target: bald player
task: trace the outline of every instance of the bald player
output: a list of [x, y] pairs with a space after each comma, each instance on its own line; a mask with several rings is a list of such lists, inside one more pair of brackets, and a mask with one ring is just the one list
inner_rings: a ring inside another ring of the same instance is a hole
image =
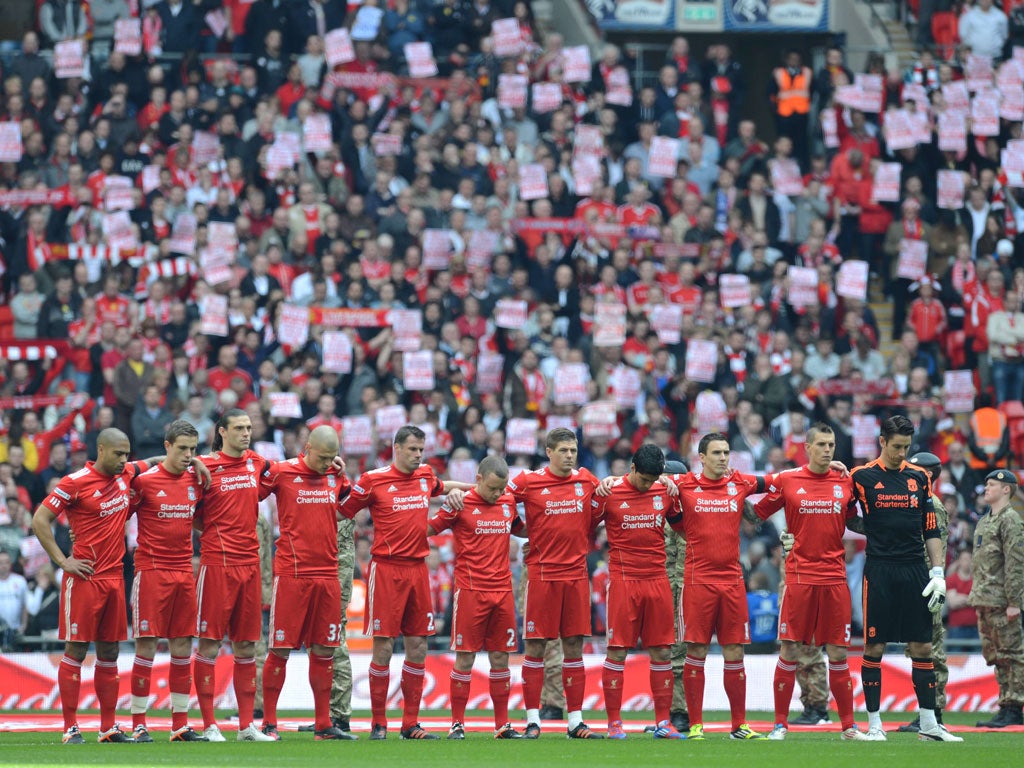
[[332, 427], [325, 425], [313, 429], [302, 453], [296, 458], [270, 465], [261, 478], [260, 498], [276, 494], [280, 532], [274, 563], [274, 578], [268, 644], [270, 649], [263, 671], [264, 707], [263, 733], [278, 739], [277, 704], [285, 679], [287, 661], [291, 651], [305, 645], [309, 650], [309, 680], [314, 696], [316, 740], [351, 740], [353, 736], [332, 725], [330, 718], [330, 692], [333, 674], [333, 654], [343, 633], [340, 583], [337, 577], [337, 525], [340, 503], [349, 493], [350, 483], [344, 475], [335, 475], [332, 465], [339, 452], [338, 435]]
[[[101, 431], [97, 439], [97, 458], [82, 469], [62, 479], [36, 510], [33, 520], [33, 530], [44, 549], [64, 572], [61, 588], [59, 637], [65, 641], [65, 651], [58, 670], [58, 682], [65, 727], [63, 744], [85, 743], [77, 722], [81, 683], [81, 667], [91, 642], [96, 646], [94, 686], [100, 709], [100, 730], [97, 740], [102, 743], [126, 743], [134, 740], [114, 722], [119, 690], [117, 659], [119, 642], [127, 639], [125, 588], [122, 563], [125, 553], [125, 527], [130, 511], [130, 483], [140, 473], [164, 461], [164, 456], [138, 462], [127, 462], [132, 448], [125, 432], [112, 428]], [[72, 556], [66, 558], [54, 539], [52, 522], [65, 514], [74, 537]], [[210, 475], [191, 463], [207, 483]]]

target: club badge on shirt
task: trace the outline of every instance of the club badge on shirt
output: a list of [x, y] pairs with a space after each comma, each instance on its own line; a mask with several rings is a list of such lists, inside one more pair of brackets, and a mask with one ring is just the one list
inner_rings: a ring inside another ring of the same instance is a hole
[[420, 485], [422, 492], [427, 493], [429, 492], [427, 481], [425, 478], [420, 478]]
[[508, 519], [511, 515], [509, 508], [507, 504], [503, 504], [502, 507], [503, 516]]
[[189, 501], [196, 501], [196, 495], [195, 490], [193, 486], [189, 486], [187, 490], [187, 494]]
[[116, 483], [118, 487], [121, 491], [126, 491], [127, 487], [123, 479], [124, 478], [117, 478]]
[[575, 483], [574, 487], [576, 496], [581, 497], [584, 495], [584, 492], [582, 483]]
[[327, 475], [327, 482], [328, 486], [332, 489], [336, 487], [336, 478], [332, 475]]
[[733, 496], [737, 495], [738, 492], [735, 483], [728, 483], [727, 487], [727, 491], [728, 495]]
[[653, 497], [653, 506], [654, 510], [659, 511], [663, 510], [663, 504], [662, 497], [659, 495]]
[[248, 459], [246, 463], [246, 467], [247, 471], [252, 472], [254, 471], [254, 463], [252, 459]]

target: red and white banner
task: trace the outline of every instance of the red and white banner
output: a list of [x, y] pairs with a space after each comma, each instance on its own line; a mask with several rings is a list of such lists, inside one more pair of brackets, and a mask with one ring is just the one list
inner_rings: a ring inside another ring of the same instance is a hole
[[681, 340], [681, 330], [684, 306], [677, 303], [665, 303], [651, 306], [649, 316], [652, 329], [656, 332], [660, 343], [666, 345], [672, 345], [679, 344]]
[[54, 64], [55, 76], [60, 79], [76, 78], [85, 77], [85, 63], [84, 46], [82, 40], [68, 40], [56, 43], [54, 51]]
[[938, 146], [939, 150], [960, 153], [966, 152], [967, 146], [966, 113], [947, 111], [939, 114], [937, 122]]
[[972, 370], [955, 370], [944, 372], [944, 384], [945, 398], [942, 406], [947, 413], [969, 413], [975, 409], [975, 391]]
[[561, 105], [563, 97], [561, 88], [558, 83], [543, 82], [541, 83], [534, 83], [531, 88], [531, 93], [532, 111], [538, 114], [542, 114], [553, 111]]
[[556, 369], [553, 379], [554, 399], [554, 405], [582, 405], [588, 401], [588, 386], [590, 379], [589, 367], [583, 363], [561, 363]]
[[804, 185], [798, 162], [793, 158], [773, 159], [771, 166], [772, 185], [775, 192], [788, 196], [799, 196], [804, 191]]
[[114, 44], [114, 51], [129, 56], [138, 56], [142, 50], [142, 39], [141, 18], [122, 18], [115, 20]]
[[388, 324], [389, 310], [383, 309], [360, 309], [338, 308], [334, 309], [314, 308], [312, 312], [312, 322], [328, 327], [337, 328], [341, 327], [362, 328], [384, 327]]
[[[59, 355], [68, 351], [66, 342], [47, 343], [40, 340], [35, 340], [30, 342], [26, 341], [19, 342], [11, 341], [0, 342], [0, 359], [11, 361], [36, 361], [44, 359], [56, 359]], [[32, 405], [17, 406], [13, 405], [0, 405], [0, 407], [21, 408], [32, 408]], [[38, 401], [40, 396], [30, 396], [26, 398], [26, 402]]]
[[477, 362], [477, 372], [476, 389], [481, 394], [498, 394], [501, 390], [504, 365], [504, 356], [500, 354], [481, 350]]
[[795, 307], [804, 307], [813, 305], [818, 303], [818, 286], [819, 282], [817, 270], [809, 267], [801, 267], [790, 265], [787, 271], [787, 276], [789, 284], [787, 298], [788, 303]]
[[348, 334], [338, 331], [324, 331], [322, 342], [322, 363], [321, 367], [323, 371], [344, 374], [351, 373], [353, 362], [353, 348]]
[[[10, 711], [60, 710], [57, 676], [61, 654], [11, 653], [0, 656], [0, 680], [4, 680], [0, 708]], [[980, 654], [950, 656], [946, 711], [957, 712], [995, 712], [1000, 698], [995, 677]], [[882, 660], [884, 683], [881, 707], [888, 712], [915, 712], [917, 708], [909, 658], [889, 653]], [[773, 681], [778, 658], [775, 654], [746, 656], [747, 711], [769, 713], [774, 710]], [[455, 654], [433, 652], [426, 657], [422, 709], [449, 709], [449, 680]], [[622, 704], [625, 711], [648, 711], [652, 709], [647, 658], [642, 654], [632, 654], [626, 659]], [[313, 704], [308, 681], [308, 655], [293, 653], [279, 703], [280, 710], [310, 710]], [[719, 654], [709, 654], [706, 664], [705, 710], [729, 710], [723, 682], [723, 657]], [[369, 677], [371, 654], [352, 652], [353, 710], [370, 710]], [[170, 655], [161, 652], [154, 658], [151, 710], [170, 710]], [[231, 710], [237, 707], [231, 682], [233, 657], [224, 653], [217, 658], [215, 706]], [[470, 708], [488, 710], [491, 706], [488, 686], [489, 664], [486, 654], [478, 654], [472, 673]], [[122, 653], [117, 661], [120, 673], [119, 710], [130, 706], [132, 653]], [[82, 709], [97, 707], [93, 683], [94, 662], [91, 653], [82, 667]], [[510, 707], [514, 710], [523, 708], [521, 678], [522, 656], [511, 656]], [[864, 712], [860, 654], [850, 654], [855, 711]], [[588, 686], [582, 708], [603, 712], [605, 705], [600, 685]], [[606, 655], [592, 652], [582, 657], [589, 677], [599, 680]], [[402, 701], [399, 675], [392, 675], [386, 707], [400, 710]], [[802, 706], [797, 688], [790, 707], [798, 712]], [[723, 738], [730, 725], [726, 722], [707, 726], [721, 729]], [[397, 653], [391, 661], [398, 670], [405, 658]], [[364, 597], [357, 589], [351, 605], [360, 604]], [[198, 706], [193, 696], [190, 707]]]
[[433, 362], [433, 353], [428, 350], [421, 351], [403, 352], [403, 384], [406, 389], [412, 391], [429, 391], [434, 389], [435, 385]]
[[677, 168], [679, 145], [679, 139], [657, 136], [652, 139], [649, 152], [648, 171], [649, 175], [667, 178], [675, 177]]
[[523, 164], [519, 170], [519, 197], [523, 200], [530, 200], [546, 198], [549, 193], [546, 170], [542, 163]]
[[374, 451], [373, 425], [371, 418], [365, 415], [343, 417], [342, 422], [342, 451], [344, 455], [369, 455]]
[[972, 101], [971, 114], [971, 130], [974, 135], [986, 137], [999, 135], [1000, 124], [999, 105], [999, 94], [995, 92], [978, 93]]
[[303, 125], [304, 143], [306, 152], [330, 151], [332, 145], [332, 129], [330, 117], [323, 113], [315, 113], [307, 116]]
[[522, 300], [508, 299], [502, 299], [497, 302], [495, 312], [495, 325], [500, 328], [509, 329], [522, 329], [526, 324], [528, 309], [528, 303]]
[[302, 348], [309, 339], [310, 316], [309, 309], [303, 306], [284, 304], [281, 308], [277, 331], [278, 340], [281, 344], [295, 348]]
[[272, 392], [268, 394], [271, 405], [270, 412], [270, 416], [276, 418], [283, 418], [290, 419], [302, 417], [302, 413], [300, 401], [298, 393], [294, 392]]
[[901, 165], [897, 163], [882, 163], [878, 167], [873, 179], [872, 190], [872, 198], [878, 202], [900, 202], [900, 181]]
[[501, 73], [498, 77], [497, 97], [499, 106], [510, 109], [526, 107], [528, 94], [529, 78], [524, 75]]
[[964, 206], [965, 190], [965, 180], [963, 171], [941, 169], [937, 171], [937, 208], [957, 210]]
[[410, 76], [416, 78], [432, 77], [438, 74], [438, 68], [434, 57], [431, 43], [427, 42], [417, 42], [404, 44], [404, 52], [408, 65]]
[[690, 339], [687, 344], [685, 366], [685, 378], [702, 383], [714, 383], [717, 369], [719, 350], [718, 345], [715, 341], [699, 339]]
[[422, 236], [423, 268], [429, 270], [446, 270], [449, 264], [452, 247], [451, 230], [445, 229], [425, 229]]
[[209, 294], [202, 299], [200, 332], [206, 335], [225, 337], [229, 334], [228, 315], [228, 297], [217, 294]]
[[479, 465], [478, 462], [472, 459], [453, 459], [448, 462], [448, 478], [454, 481], [475, 484]]
[[353, 61], [356, 58], [351, 38], [347, 28], [342, 27], [331, 31], [324, 37], [326, 59], [330, 68]]
[[917, 143], [915, 139], [914, 129], [909, 112], [905, 109], [889, 110], [885, 116], [885, 137], [888, 148], [893, 151], [915, 147]]
[[915, 281], [921, 279], [926, 273], [928, 253], [928, 245], [927, 241], [904, 238], [900, 240], [899, 257], [896, 276]]
[[408, 416], [405, 407], [401, 405], [394, 405], [380, 408], [376, 411], [375, 418], [375, 424], [378, 436], [381, 440], [392, 441], [398, 430], [407, 423]]
[[620, 346], [625, 343], [626, 335], [626, 319], [627, 307], [622, 303], [599, 301], [595, 307], [595, 319], [593, 329], [593, 345], [598, 346]]
[[613, 400], [601, 400], [583, 406], [580, 411], [580, 420], [584, 439], [595, 438], [614, 440], [621, 435], [617, 420], [617, 403]]
[[840, 265], [836, 279], [836, 295], [863, 301], [867, 299], [869, 271], [868, 262], [859, 260], [847, 260]]
[[633, 409], [637, 408], [642, 386], [642, 377], [638, 369], [620, 363], [612, 372], [609, 378], [609, 382], [612, 394], [619, 409]]
[[878, 437], [880, 432], [878, 418], [872, 415], [853, 415], [852, 419], [853, 431], [853, 449], [854, 457], [858, 459], [869, 459], [875, 456], [879, 451]]
[[538, 432], [540, 428], [539, 420], [514, 418], [508, 421], [506, 430], [505, 451], [507, 455], [532, 455], [538, 452]]
[[422, 325], [423, 315], [421, 309], [391, 309], [391, 322], [395, 337], [394, 342], [394, 349], [403, 352], [419, 351], [422, 345]]
[[562, 54], [563, 64], [563, 78], [567, 83], [582, 82], [589, 82], [591, 78], [591, 61], [589, 48], [584, 45], [563, 48]]
[[497, 19], [492, 22], [492, 38], [494, 54], [500, 57], [513, 57], [518, 56], [523, 52], [524, 44], [518, 20], [513, 17], [511, 18]]
[[721, 274], [719, 278], [719, 291], [721, 307], [729, 309], [746, 306], [751, 303], [751, 286], [749, 277], [744, 274]]

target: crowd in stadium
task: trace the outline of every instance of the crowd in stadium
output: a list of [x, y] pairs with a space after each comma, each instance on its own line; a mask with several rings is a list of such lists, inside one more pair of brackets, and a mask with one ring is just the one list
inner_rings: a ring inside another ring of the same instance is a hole
[[[206, 453], [224, 410], [241, 407], [253, 421], [253, 447], [269, 460], [296, 456], [315, 426], [336, 427], [351, 475], [388, 463], [395, 429], [409, 422], [426, 432], [427, 461], [443, 478], [472, 482], [479, 460], [507, 455], [512, 475], [544, 464], [543, 434], [560, 426], [580, 432], [579, 463], [601, 477], [626, 474], [634, 451], [651, 442], [669, 459], [696, 463], [696, 437], [717, 430], [729, 434], [734, 468], [761, 474], [804, 464], [806, 430], [819, 420], [835, 429], [837, 459], [852, 467], [876, 456], [879, 420], [905, 413], [917, 427], [911, 452], [932, 451], [944, 465], [935, 489], [950, 512], [948, 567], [962, 597], [969, 589], [971, 540], [985, 474], [1020, 459], [1024, 426], [1024, 210], [1017, 198], [1024, 183], [1024, 105], [1007, 96], [1024, 83], [1020, 30], [986, 0], [964, 13], [954, 44], [926, 47], [908, 71], [888, 71], [880, 54], [854, 74], [834, 46], [817, 72], [794, 50], [773, 71], [745, 72], [728, 45], [714, 41], [697, 54], [681, 36], [666, 47], [655, 81], [635, 82], [635, 52], [608, 45], [594, 58], [535, 26], [528, 1], [346, 4], [333, 0], [144, 3], [141, 13], [125, 0], [43, 0], [38, 25], [0, 66], [0, 266], [0, 410], [0, 581], [6, 642], [55, 631], [58, 575], [30, 532], [31, 513], [62, 478], [95, 457], [97, 434], [112, 426], [127, 433], [136, 457], [163, 454], [164, 428], [178, 417], [193, 423]], [[747, 588], [774, 592], [780, 580], [780, 531], [769, 523], [740, 531]], [[453, 547], [442, 538], [428, 560], [437, 615], [450, 613]], [[375, 529], [364, 511], [356, 524], [356, 572], [365, 578]], [[950, 598], [950, 637], [976, 638], [974, 612]], [[595, 584], [608, 576], [601, 537], [587, 560]], [[857, 583], [864, 549], [853, 537], [846, 548], [851, 583]], [[751, 104], [769, 102], [777, 124], [755, 124]], [[603, 632], [602, 590], [594, 588], [593, 631]], [[870, 300], [892, 304], [892, 323], [876, 319]], [[69, 554], [68, 530], [57, 522], [56, 539]]]

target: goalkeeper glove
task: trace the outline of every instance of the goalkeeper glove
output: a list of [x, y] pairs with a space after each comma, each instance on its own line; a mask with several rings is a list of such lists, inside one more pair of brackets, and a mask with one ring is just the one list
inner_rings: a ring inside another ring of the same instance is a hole
[[930, 571], [930, 580], [922, 592], [922, 596], [929, 597], [928, 608], [932, 613], [939, 613], [945, 600], [946, 590], [946, 582], [944, 576], [944, 569], [940, 566], [935, 566]]

